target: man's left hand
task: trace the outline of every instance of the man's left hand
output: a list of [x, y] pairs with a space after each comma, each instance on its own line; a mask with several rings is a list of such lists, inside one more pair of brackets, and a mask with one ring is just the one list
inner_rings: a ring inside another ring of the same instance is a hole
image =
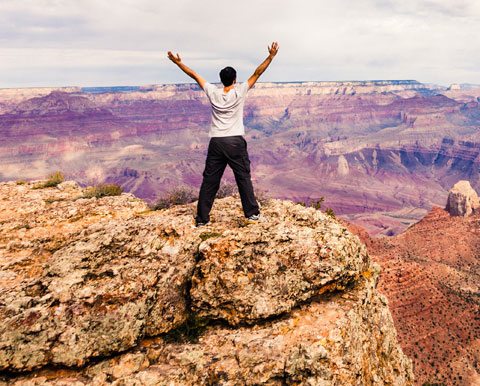
[[177, 53], [176, 57], [171, 51], [168, 51], [168, 58], [177, 65], [181, 63], [181, 59], [178, 53]]

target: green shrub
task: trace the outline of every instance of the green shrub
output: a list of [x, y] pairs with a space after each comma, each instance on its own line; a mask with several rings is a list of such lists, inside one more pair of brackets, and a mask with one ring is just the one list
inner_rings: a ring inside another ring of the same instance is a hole
[[18, 224], [18, 225], [13, 228], [14, 229], [23, 229], [23, 228], [27, 229], [31, 229], [31, 228], [30, 224], [25, 222], [25, 223]]
[[[303, 201], [297, 201], [297, 204], [299, 204], [305, 207], [311, 207], [316, 209], [317, 210], [321, 210], [323, 204], [325, 200], [325, 197], [321, 196], [321, 197], [317, 199], [313, 199], [309, 198]], [[329, 207], [324, 211], [326, 215], [327, 215], [333, 218], [336, 218], [335, 214], [332, 208]]]
[[323, 202], [324, 202], [325, 198], [323, 197], [321, 197], [321, 198], [312, 202], [311, 205], [312, 207], [318, 210], [320, 210]]
[[82, 198], [92, 198], [94, 197], [99, 198], [107, 196], [117, 196], [121, 194], [123, 190], [119, 185], [115, 184], [101, 184], [94, 186], [86, 188]]
[[26, 183], [26, 181], [24, 180], [17, 180], [16, 183], [16, 185], [25, 185]]
[[312, 207], [318, 210], [320, 210], [323, 202], [324, 202], [325, 198], [322, 196], [321, 198], [315, 199], [307, 198], [306, 200], [302, 201], [298, 201], [297, 203], [303, 206], [308, 207]]
[[48, 198], [44, 199], [44, 202], [48, 204], [50, 204], [54, 202], [66, 201], [66, 198], [62, 197], [57, 197], [59, 198], [53, 197]]
[[181, 205], [190, 203], [195, 201], [199, 198], [192, 189], [188, 187], [175, 187], [157, 200], [151, 207], [152, 210], [166, 209], [176, 205]]
[[328, 208], [325, 210], [325, 214], [327, 214], [329, 216], [333, 218], [336, 218], [335, 214], [332, 208]]
[[58, 171], [49, 175], [47, 180], [43, 182], [37, 184], [33, 186], [33, 189], [39, 189], [58, 186], [57, 185], [64, 181], [64, 174], [59, 171]]

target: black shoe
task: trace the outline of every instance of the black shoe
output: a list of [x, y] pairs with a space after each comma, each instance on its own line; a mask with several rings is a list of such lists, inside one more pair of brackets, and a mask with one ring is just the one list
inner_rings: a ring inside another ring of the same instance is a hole
[[253, 221], [258, 221], [260, 218], [260, 214], [255, 214], [250, 216], [249, 215], [248, 220]]
[[210, 225], [210, 222], [196, 222], [195, 226], [198, 227], [200, 227]]

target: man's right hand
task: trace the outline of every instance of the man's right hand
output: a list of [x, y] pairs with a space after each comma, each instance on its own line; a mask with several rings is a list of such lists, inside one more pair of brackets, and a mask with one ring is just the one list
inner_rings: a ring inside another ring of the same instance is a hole
[[268, 49], [269, 53], [272, 58], [277, 54], [278, 50], [279, 47], [277, 42], [273, 42], [271, 46], [268, 47]]

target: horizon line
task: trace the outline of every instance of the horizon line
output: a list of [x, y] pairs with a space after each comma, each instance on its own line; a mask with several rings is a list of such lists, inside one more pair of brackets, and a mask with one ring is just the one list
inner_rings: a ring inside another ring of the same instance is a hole
[[[374, 82], [414, 82], [426, 85], [435, 85], [443, 87], [448, 87], [455, 84], [462, 85], [477, 85], [479, 84], [466, 82], [464, 83], [451, 83], [447, 85], [429, 82], [422, 82], [415, 79], [365, 79], [361, 80], [357, 79], [355, 80], [307, 80], [285, 81], [269, 81], [257, 82], [257, 84], [273, 84], [291, 84], [314, 83], [351, 83]], [[107, 88], [116, 88], [114, 87], [123, 88], [138, 88], [156, 86], [199, 85], [195, 82], [170, 82], [166, 83], [131, 84], [98, 85], [96, 86], [68, 85], [60, 86], [38, 86], [0, 87], [0, 90], [25, 89], [47, 89], [78, 88], [82, 89]], [[220, 84], [219, 80], [218, 82], [208, 82], [214, 84]]]

